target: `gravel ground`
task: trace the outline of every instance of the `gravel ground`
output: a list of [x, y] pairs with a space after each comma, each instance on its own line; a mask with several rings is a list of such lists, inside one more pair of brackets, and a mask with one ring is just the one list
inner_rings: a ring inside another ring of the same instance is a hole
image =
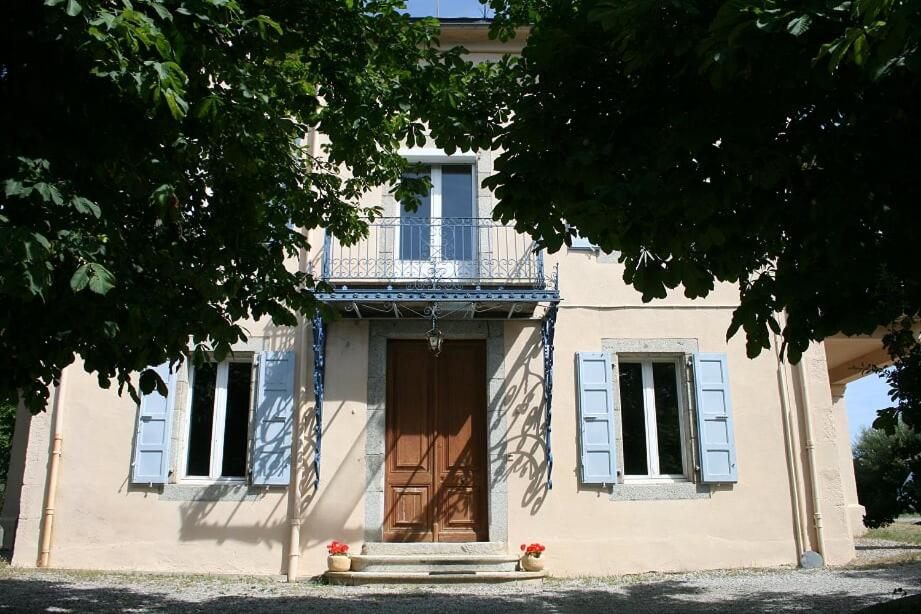
[[855, 564], [866, 563], [881, 560], [891, 559], [895, 557], [908, 558], [915, 556], [921, 560], [921, 545], [903, 543], [894, 541], [878, 539], [862, 538], [857, 540]]
[[0, 562], [0, 612], [81, 612], [85, 611], [192, 612], [219, 610], [223, 612], [387, 612], [411, 614], [436, 611], [440, 613], [525, 611], [548, 612], [776, 612], [821, 611], [850, 612], [871, 605], [921, 593], [921, 547], [877, 540], [860, 540], [857, 563], [849, 567], [806, 571], [791, 568], [641, 575], [609, 578], [547, 580], [541, 589], [523, 589], [507, 586], [425, 587], [329, 587], [310, 582], [287, 584], [277, 578], [134, 574], [13, 569]]

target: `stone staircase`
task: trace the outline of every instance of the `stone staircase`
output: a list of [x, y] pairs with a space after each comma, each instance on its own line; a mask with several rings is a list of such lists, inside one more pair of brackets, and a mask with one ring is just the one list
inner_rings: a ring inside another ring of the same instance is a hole
[[524, 585], [540, 585], [546, 573], [518, 571], [518, 557], [507, 553], [506, 544], [499, 542], [474, 542], [467, 543], [367, 543], [363, 545], [361, 554], [351, 556], [351, 570], [347, 572], [325, 572], [324, 577], [330, 584], [351, 585], [386, 584], [444, 584], [467, 583], [518, 583]]

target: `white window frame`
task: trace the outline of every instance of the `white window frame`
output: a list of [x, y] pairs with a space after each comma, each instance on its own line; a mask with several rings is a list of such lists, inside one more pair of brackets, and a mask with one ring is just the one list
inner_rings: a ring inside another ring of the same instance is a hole
[[[686, 398], [683, 388], [682, 369], [686, 368], [682, 357], [673, 355], [652, 355], [618, 354], [613, 366], [615, 370], [616, 391], [620, 413], [620, 428], [622, 434], [623, 414], [623, 406], [620, 396], [620, 384], [619, 369], [621, 363], [640, 364], [642, 377], [645, 433], [646, 435], [647, 475], [626, 474], [626, 457], [622, 456], [623, 464], [622, 474], [624, 483], [669, 483], [689, 481], [688, 475], [689, 459], [689, 445], [688, 428], [686, 424]], [[657, 422], [655, 407], [655, 394], [653, 376], [653, 363], [673, 364], [675, 368], [675, 381], [678, 406], [679, 438], [681, 445], [682, 474], [661, 474], [659, 467]]]
[[479, 233], [476, 227], [472, 228], [470, 252], [473, 257], [469, 260], [442, 260], [442, 234], [443, 212], [442, 167], [447, 166], [465, 166], [471, 168], [472, 195], [470, 219], [479, 218], [478, 176], [477, 159], [475, 154], [459, 154], [447, 155], [442, 150], [425, 148], [400, 150], [400, 154], [409, 162], [422, 164], [428, 166], [432, 185], [430, 195], [430, 219], [440, 221], [430, 225], [430, 254], [428, 259], [423, 260], [401, 259], [401, 243], [402, 219], [406, 213], [402, 205], [398, 203], [398, 217], [401, 221], [395, 225], [394, 248], [394, 269], [401, 277], [411, 277], [429, 274], [429, 268], [433, 262], [439, 263], [439, 272], [450, 278], [463, 278], [470, 277], [477, 271]]
[[[253, 356], [242, 356], [238, 355], [217, 363], [214, 402], [212, 408], [213, 414], [210, 453], [209, 476], [188, 476], [188, 456], [190, 445], [195, 369], [193, 365], [189, 364], [188, 391], [185, 406], [184, 443], [179, 461], [180, 467], [180, 481], [188, 483], [228, 483], [239, 484], [248, 482], [248, 475], [236, 477], [221, 477], [223, 458], [223, 444], [226, 424], [227, 392], [229, 377], [229, 364], [234, 363], [245, 363], [251, 366], [247, 440], [251, 438], [253, 407], [254, 380], [252, 367], [255, 363]], [[247, 444], [247, 455], [244, 466], [249, 467], [250, 446]]]

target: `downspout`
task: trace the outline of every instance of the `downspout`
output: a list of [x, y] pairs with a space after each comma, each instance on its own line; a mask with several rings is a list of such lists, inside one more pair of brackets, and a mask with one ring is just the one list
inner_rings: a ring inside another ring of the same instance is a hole
[[797, 366], [799, 381], [803, 404], [803, 417], [805, 426], [807, 458], [809, 467], [810, 487], [813, 510], [814, 527], [816, 536], [816, 549], [824, 564], [825, 554], [825, 544], [818, 486], [818, 480], [815, 456], [815, 444], [811, 419], [811, 401], [806, 371], [802, 358]]
[[55, 392], [52, 410], [53, 434], [52, 445], [47, 475], [45, 494], [45, 504], [41, 524], [41, 547], [36, 566], [40, 568], [48, 567], [50, 563], [50, 557], [57, 485], [60, 461], [62, 453], [64, 408], [63, 401], [65, 386], [66, 368], [61, 373]]
[[793, 425], [791, 414], [791, 406], [788, 385], [788, 379], [785, 364], [780, 354], [780, 340], [778, 335], [774, 334], [775, 353], [778, 365], [778, 381], [782, 410], [785, 446], [788, 468], [788, 475], [791, 486], [791, 497], [794, 514], [794, 525], [797, 554], [797, 561], [803, 555], [806, 549], [806, 537], [802, 518], [804, 512], [800, 497], [799, 468], [796, 459]]
[[[306, 320], [299, 314], [296, 334], [297, 358], [297, 381], [296, 408], [293, 424], [291, 481], [289, 485], [288, 513], [289, 529], [288, 554], [286, 576], [287, 582], [295, 582], [298, 578], [300, 554], [301, 500], [301, 487], [304, 471], [301, 450], [301, 436], [307, 385], [306, 380]], [[317, 156], [318, 142], [315, 129], [308, 132], [308, 149], [312, 157]], [[309, 264], [309, 253], [304, 252], [299, 264], [305, 271]]]
[[289, 486], [288, 512], [290, 530], [289, 534], [287, 572], [287, 582], [295, 582], [298, 577], [300, 553], [300, 538], [301, 516], [300, 510], [301, 492], [301, 484], [303, 480], [303, 465], [301, 451], [301, 435], [306, 386], [305, 377], [306, 370], [305, 361], [306, 354], [304, 329], [306, 323], [303, 317], [299, 315], [296, 335], [297, 355], [297, 383], [296, 406], [293, 423], [293, 432], [291, 448], [292, 462], [291, 480]]

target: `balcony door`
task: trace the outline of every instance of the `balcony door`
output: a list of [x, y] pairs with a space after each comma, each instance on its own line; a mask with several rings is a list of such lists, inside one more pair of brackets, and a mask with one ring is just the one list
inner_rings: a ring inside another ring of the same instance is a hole
[[430, 178], [432, 187], [429, 193], [422, 196], [420, 206], [414, 211], [408, 211], [401, 206], [396, 242], [398, 247], [395, 267], [398, 277], [417, 279], [463, 280], [475, 278], [477, 257], [476, 243], [477, 233], [475, 199], [475, 177], [473, 165], [468, 164], [439, 164], [427, 166], [423, 172], [413, 176], [426, 176]]

